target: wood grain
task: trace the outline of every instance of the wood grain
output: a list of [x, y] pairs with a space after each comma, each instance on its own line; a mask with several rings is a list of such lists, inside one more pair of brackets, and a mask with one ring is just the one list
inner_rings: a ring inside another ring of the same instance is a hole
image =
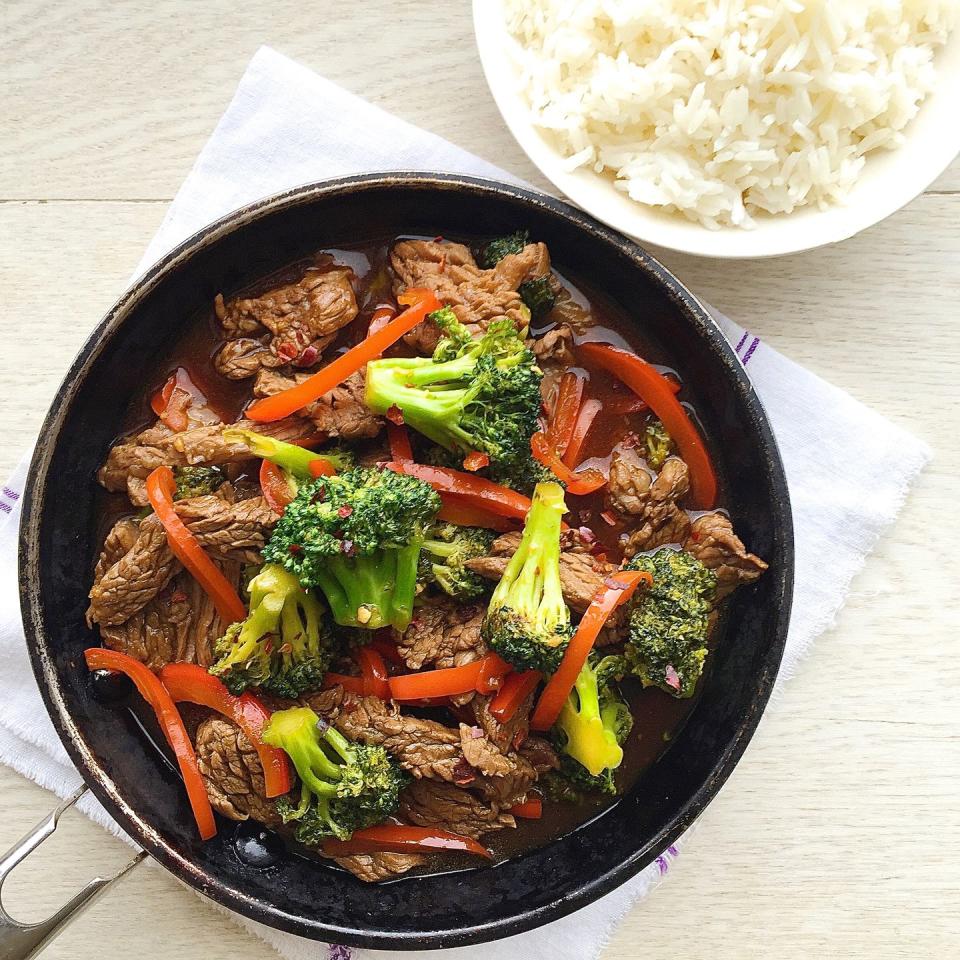
[[[875, 960], [955, 955], [960, 927], [960, 816], [958, 812], [960, 673], [955, 654], [960, 625], [952, 515], [960, 466], [957, 327], [960, 296], [960, 163], [955, 163], [927, 194], [884, 223], [837, 247], [774, 260], [729, 263], [660, 254], [692, 289], [792, 357], [926, 439], [936, 456], [856, 582], [836, 627], [823, 637], [768, 713], [742, 763], [687, 842], [665, 885], [632, 912], [606, 949], [605, 960], [631, 960], [642, 955], [700, 960], [807, 960], [811, 956]], [[500, 121], [476, 62], [466, 5], [374, 0], [342, 8], [337, 18], [286, 0], [247, 3], [125, 2], [10, 0], [0, 8], [0, 75], [5, 96], [0, 123], [0, 326], [4, 337], [1, 472], [11, 469], [34, 436], [61, 377], [77, 349], [119, 293], [258, 44], [268, 42], [359, 94], [539, 183]], [[265, 948], [155, 866], [141, 867], [50, 947], [47, 957], [75, 960], [121, 960], [138, 951], [167, 958], [254, 960]], [[18, 870], [5, 896], [10, 906], [33, 920], [56, 906], [85, 876], [121, 862], [127, 849], [78, 815], [35, 861]], [[49, 794], [0, 767], [0, 845], [14, 840], [50, 806]]]

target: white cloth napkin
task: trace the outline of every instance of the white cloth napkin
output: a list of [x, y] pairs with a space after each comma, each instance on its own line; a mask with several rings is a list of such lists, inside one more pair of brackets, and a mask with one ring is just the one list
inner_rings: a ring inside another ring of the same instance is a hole
[[[788, 475], [796, 534], [796, 584], [793, 616], [780, 680], [787, 676], [814, 639], [831, 625], [846, 596], [848, 585], [883, 530], [893, 521], [912, 481], [931, 455], [925, 445], [841, 391], [798, 366], [719, 314], [717, 319], [751, 377], [773, 424]], [[343, 90], [270, 49], [262, 48], [251, 62], [232, 101], [169, 210], [138, 268], [141, 273], [173, 246], [210, 221], [246, 203], [304, 182], [377, 170], [441, 170], [512, 180], [518, 179], [433, 135], [410, 125]], [[19, 613], [16, 570], [19, 506], [26, 469], [23, 463], [0, 492], [0, 657], [5, 665], [0, 679], [0, 760], [59, 795], [68, 796], [80, 782], [47, 717], [28, 665]], [[671, 848], [637, 877], [593, 905], [542, 928], [497, 943], [446, 951], [449, 960], [505, 960], [522, 956], [530, 960], [596, 960], [619, 919], [664, 875], [677, 848]], [[291, 960], [321, 957], [325, 948], [239, 917], [235, 918]], [[412, 955], [329, 946], [330, 960], [406, 960]], [[87, 797], [81, 809], [116, 834], [122, 832], [99, 805]], [[831, 556], [831, 576], [823, 577], [820, 557]]]

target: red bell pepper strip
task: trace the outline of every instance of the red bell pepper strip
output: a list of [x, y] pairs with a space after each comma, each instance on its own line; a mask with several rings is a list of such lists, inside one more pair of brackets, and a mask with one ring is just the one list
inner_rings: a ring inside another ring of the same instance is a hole
[[295, 498], [295, 492], [291, 483], [282, 469], [269, 460], [262, 460], [259, 474], [259, 480], [264, 499], [274, 512], [282, 516], [286, 507]]
[[323, 476], [332, 476], [336, 474], [336, 469], [330, 461], [322, 457], [318, 457], [309, 462], [308, 467], [311, 477], [316, 478]]
[[510, 519], [473, 505], [465, 500], [453, 494], [441, 494], [441, 508], [437, 515], [438, 519], [464, 526], [488, 528], [500, 532], [508, 532], [517, 528], [516, 523]]
[[562, 462], [546, 433], [538, 432], [531, 437], [531, 448], [534, 459], [550, 469], [558, 479], [565, 484], [568, 493], [575, 495], [585, 495], [596, 491], [606, 484], [606, 478], [597, 470], [591, 468], [575, 473]]
[[[405, 661], [398, 649], [397, 645], [387, 638], [376, 636], [368, 645], [375, 650], [388, 662], [398, 666], [405, 666]], [[388, 627], [385, 632], [389, 634], [393, 632]]]
[[550, 677], [542, 693], [531, 718], [530, 728], [541, 731], [549, 730], [555, 722], [605, 622], [615, 609], [630, 598], [641, 581], [652, 584], [652, 577], [647, 571], [619, 571], [606, 579], [593, 598], [566, 650], [557, 671]]
[[542, 816], [542, 799], [538, 797], [534, 797], [511, 807], [506, 811], [515, 817], [527, 819], [540, 819]]
[[542, 674], [534, 669], [529, 671], [511, 673], [506, 679], [498, 692], [491, 702], [489, 708], [491, 715], [501, 723], [506, 723], [513, 718], [520, 706], [537, 687], [542, 679]]
[[367, 646], [358, 648], [357, 657], [361, 669], [362, 683], [364, 695], [377, 697], [382, 700], [389, 700], [390, 692], [387, 669], [382, 657], [379, 652]]
[[482, 658], [483, 665], [477, 680], [476, 691], [482, 694], [489, 694], [499, 690], [502, 686], [507, 675], [512, 673], [513, 666], [493, 652]]
[[399, 701], [407, 701], [448, 697], [476, 691], [483, 671], [490, 668], [489, 662], [495, 655], [489, 654], [465, 665], [394, 676], [389, 679], [390, 694], [393, 699]]
[[590, 342], [579, 345], [578, 353], [590, 363], [617, 376], [650, 406], [676, 444], [679, 454], [689, 468], [693, 506], [707, 511], [715, 505], [717, 490], [716, 476], [702, 437], [675, 395], [670, 381], [642, 358], [610, 345]]
[[552, 445], [559, 456], [563, 456], [571, 440], [581, 404], [585, 382], [583, 377], [569, 370], [561, 379], [549, 427], [547, 432]]
[[280, 796], [289, 792], [293, 785], [290, 763], [284, 751], [264, 743], [261, 736], [262, 730], [270, 720], [271, 712], [249, 691], [237, 697], [230, 693], [222, 682], [198, 664], [177, 662], [166, 665], [160, 672], [159, 679], [175, 703], [190, 702], [204, 706], [225, 716], [238, 726], [257, 752], [264, 773], [265, 793], [268, 798]]
[[476, 451], [472, 451], [463, 459], [463, 466], [466, 471], [475, 472], [489, 465], [490, 461], [489, 455], [485, 453]]
[[146, 490], [149, 501], [166, 532], [169, 545], [173, 553], [210, 596], [224, 625], [244, 620], [246, 616], [246, 608], [235, 588], [208, 556], [177, 514], [173, 502], [175, 483], [172, 471], [168, 466], [159, 466], [146, 478]]
[[386, 468], [421, 479], [442, 494], [453, 494], [473, 506], [484, 508], [499, 515], [523, 521], [530, 508], [530, 499], [514, 491], [481, 477], [447, 468], [420, 464], [391, 461], [386, 464]]
[[414, 458], [412, 447], [407, 428], [403, 423], [397, 424], [388, 420], [386, 426], [391, 456], [394, 461], [407, 462], [413, 462]]
[[345, 691], [361, 696], [366, 696], [364, 678], [360, 676], [346, 675], [328, 671], [324, 676], [324, 680], [322, 685], [323, 689], [329, 689], [335, 686], [342, 686]]
[[89, 670], [105, 669], [123, 673], [130, 678], [143, 698], [152, 708], [167, 741], [177, 760], [201, 839], [207, 840], [216, 835], [217, 830], [213, 812], [197, 762], [196, 754], [181, 717], [171, 696], [154, 673], [142, 663], [125, 654], [103, 648], [93, 648], [83, 651]]
[[423, 320], [428, 314], [441, 307], [440, 301], [430, 290], [409, 287], [398, 299], [402, 304], [410, 306], [404, 312], [298, 385], [254, 402], [246, 412], [247, 417], [258, 422], [268, 422], [281, 419], [294, 413], [323, 396], [371, 360], [375, 359]]
[[349, 840], [326, 840], [323, 845], [323, 853], [330, 857], [345, 857], [357, 854], [383, 852], [414, 853], [426, 853], [449, 852], [474, 854], [492, 860], [492, 854], [477, 841], [452, 832], [435, 827], [423, 827], [388, 823], [355, 831]]
[[561, 458], [564, 464], [572, 470], [580, 461], [580, 457], [586, 438], [596, 417], [604, 407], [598, 399], [589, 398], [584, 400], [581, 406], [567, 447]]

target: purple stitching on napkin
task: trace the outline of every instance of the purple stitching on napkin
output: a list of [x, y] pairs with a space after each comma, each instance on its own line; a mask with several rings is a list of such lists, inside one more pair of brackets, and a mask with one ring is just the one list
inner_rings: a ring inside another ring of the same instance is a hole
[[328, 960], [352, 960], [352, 954], [351, 949], [343, 945], [331, 944], [329, 946], [329, 951]]
[[760, 342], [760, 338], [755, 337], [749, 348], [747, 350], [742, 359], [743, 365], [746, 366]]
[[19, 499], [20, 493], [6, 486], [2, 488], [3, 494], [8, 498], [15, 501]]
[[749, 332], [745, 331], [743, 335], [738, 343], [735, 348], [735, 353], [739, 355], [739, 352], [749, 335]]

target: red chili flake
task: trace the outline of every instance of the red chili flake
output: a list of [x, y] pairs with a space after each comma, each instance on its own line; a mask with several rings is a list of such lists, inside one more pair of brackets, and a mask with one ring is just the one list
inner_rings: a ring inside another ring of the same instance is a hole
[[386, 412], [387, 419], [392, 423], [396, 425], [403, 425], [405, 421], [401, 410], [395, 405], [391, 405]]
[[279, 649], [280, 654], [290, 654], [293, 649], [292, 644], [286, 641]]
[[300, 352], [296, 344], [289, 341], [285, 341], [277, 346], [276, 351], [277, 355], [283, 359], [290, 361], [294, 360]]
[[472, 472], [479, 470], [489, 465], [490, 459], [486, 453], [476, 451], [472, 451], [463, 459], [463, 466], [465, 470]]
[[444, 242], [444, 238], [442, 235], [438, 235], [434, 237], [434, 242], [439, 243], [440, 243]]
[[273, 649], [273, 643], [272, 639], [268, 637], [264, 644], [264, 652], [269, 655]]
[[640, 438], [636, 433], [631, 431], [618, 443], [621, 447], [632, 448], [638, 446], [640, 443]]
[[319, 350], [315, 345], [311, 344], [303, 350], [301, 354], [294, 361], [295, 365], [299, 367], [308, 367], [315, 363], [319, 356]]
[[528, 732], [525, 728], [521, 727], [516, 733], [513, 739], [512, 744], [514, 751], [519, 750], [520, 748], [527, 738]]
[[303, 549], [301, 545], [293, 543], [288, 546], [288, 552], [294, 555], [298, 555], [302, 553]]
[[183, 590], [178, 590], [173, 592], [170, 598], [172, 602], [183, 602], [187, 600], [187, 595]]
[[681, 688], [680, 678], [672, 664], [668, 664], [665, 670], [665, 683], [673, 689], [679, 692]]
[[350, 506], [345, 504], [338, 508], [337, 513], [340, 518], [347, 518], [352, 515], [354, 509]]
[[604, 522], [611, 526], [615, 526], [618, 522], [616, 517], [609, 510], [603, 510], [599, 515]]
[[699, 542], [701, 538], [701, 535], [699, 531], [694, 530], [689, 534], [689, 538], [695, 542]]
[[465, 758], [461, 758], [457, 763], [453, 770], [454, 782], [459, 786], [464, 786], [473, 782], [476, 778], [475, 773]]

